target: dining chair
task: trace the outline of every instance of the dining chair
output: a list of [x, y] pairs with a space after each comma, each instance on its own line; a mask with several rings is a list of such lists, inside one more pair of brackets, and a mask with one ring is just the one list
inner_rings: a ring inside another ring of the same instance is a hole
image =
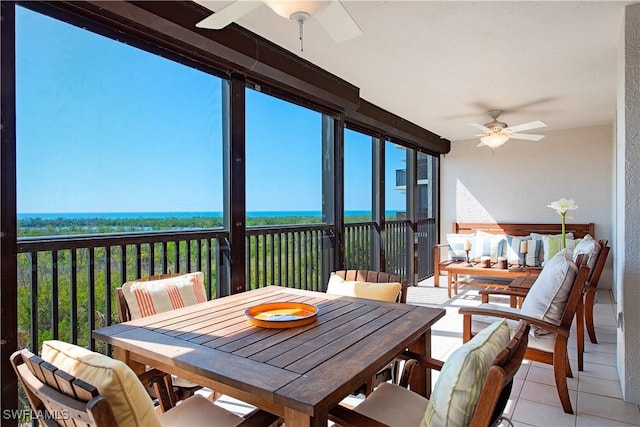
[[523, 321], [519, 321], [512, 338], [506, 321], [496, 321], [452, 353], [445, 363], [434, 359], [418, 362], [441, 371], [429, 400], [400, 385], [386, 383], [381, 385], [359, 405], [352, 409], [339, 405], [329, 410], [329, 418], [340, 425], [373, 427], [378, 426], [400, 426], [439, 425], [485, 427], [496, 425], [501, 418], [512, 388], [514, 376], [521, 365], [529, 337], [529, 325]]
[[[384, 272], [368, 270], [339, 270], [331, 273], [327, 287], [327, 293], [372, 299], [389, 302], [406, 303], [408, 284], [406, 280], [402, 280], [399, 276]], [[366, 395], [370, 394], [377, 385], [390, 380], [395, 383], [399, 381], [401, 361], [396, 359], [376, 374], [373, 379], [357, 389], [354, 394], [362, 393]]]
[[[25, 349], [13, 353], [10, 360], [19, 380], [22, 384], [33, 411], [41, 426], [86, 425], [100, 427], [127, 426], [144, 427], [167, 426], [205, 426], [214, 425], [223, 427], [240, 426], [269, 426], [279, 417], [257, 409], [242, 418], [198, 394], [192, 396], [170, 410], [161, 414], [157, 413], [149, 396], [135, 373], [125, 363], [75, 345], [59, 341], [44, 341], [42, 358]], [[169, 385], [172, 379], [165, 375]]]
[[591, 342], [597, 345], [597, 340], [595, 332], [594, 319], [594, 309], [597, 292], [597, 287], [609, 254], [611, 248], [608, 245], [608, 240], [602, 238], [599, 242], [601, 249], [586, 285], [585, 286], [584, 309], [584, 315], [586, 328]]
[[477, 307], [461, 307], [458, 312], [463, 315], [463, 341], [468, 341], [479, 331], [498, 318], [511, 319], [510, 326], [516, 326], [514, 321], [523, 320], [532, 325], [525, 359], [552, 365], [558, 394], [564, 411], [569, 414], [573, 413], [567, 385], [567, 377], [573, 377], [568, 357], [567, 346], [572, 322], [578, 307], [582, 302], [582, 292], [591, 269], [586, 265], [587, 255], [579, 255], [575, 264], [569, 250], [562, 250], [548, 261], [526, 296], [521, 309], [488, 303], [484, 303]]
[[[121, 323], [128, 321], [207, 301], [204, 283], [204, 276], [202, 272], [182, 273], [171, 273], [151, 276], [127, 282], [115, 290], [118, 315]], [[183, 400], [191, 396], [202, 387], [192, 382], [173, 375], [172, 381], [177, 401]], [[151, 396], [159, 399], [159, 404], [162, 411], [167, 411], [177, 402], [169, 402], [156, 395], [154, 388], [147, 388]], [[220, 396], [214, 391], [210, 397], [214, 401]]]

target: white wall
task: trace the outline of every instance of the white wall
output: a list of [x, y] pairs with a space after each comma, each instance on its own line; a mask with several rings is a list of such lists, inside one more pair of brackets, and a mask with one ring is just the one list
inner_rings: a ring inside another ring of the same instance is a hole
[[640, 3], [625, 7], [625, 21], [619, 53], [618, 64], [618, 97], [616, 153], [616, 189], [615, 212], [616, 230], [614, 251], [619, 254], [615, 261], [615, 277], [617, 300], [617, 311], [624, 314], [623, 328], [618, 328], [617, 341], [617, 364], [624, 400], [640, 404], [640, 311], [637, 306], [640, 301], [640, 235], [638, 231], [640, 227]]
[[[511, 140], [493, 152], [489, 147], [477, 147], [478, 140], [451, 142], [452, 151], [441, 160], [441, 227], [442, 235], [450, 231], [452, 222], [560, 223], [560, 217], [548, 204], [563, 197], [575, 199], [580, 208], [569, 213], [574, 219], [566, 221], [577, 223], [595, 223], [595, 238], [612, 239], [611, 212], [613, 132], [609, 125], [552, 132], [545, 132], [544, 128], [537, 131], [546, 135], [540, 142]], [[611, 258], [598, 286], [610, 288], [612, 283]]]

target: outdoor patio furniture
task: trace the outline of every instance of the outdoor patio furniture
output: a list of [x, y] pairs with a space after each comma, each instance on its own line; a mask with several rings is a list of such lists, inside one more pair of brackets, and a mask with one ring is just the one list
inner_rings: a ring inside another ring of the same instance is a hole
[[[193, 272], [188, 274], [172, 273], [151, 276], [127, 282], [122, 287], [116, 288], [115, 293], [119, 318], [121, 323], [178, 308], [206, 301], [203, 276], [203, 272]], [[174, 376], [172, 380], [175, 391], [175, 401], [170, 402], [164, 399], [159, 399], [160, 408], [163, 412], [168, 410], [178, 402], [191, 396], [202, 387], [196, 383]], [[147, 388], [153, 398], [159, 398], [153, 388]], [[219, 395], [214, 391], [210, 398], [215, 401]]]
[[153, 403], [136, 375], [126, 364], [103, 355], [68, 343], [48, 341], [43, 345], [53, 348], [47, 353], [55, 358], [57, 364], [68, 368], [62, 369], [25, 349], [12, 353], [11, 363], [24, 389], [33, 411], [42, 426], [59, 425], [75, 425], [79, 422], [98, 427], [111, 427], [119, 425], [136, 426], [202, 426], [215, 425], [224, 427], [239, 426], [268, 426], [279, 417], [257, 409], [244, 418], [219, 406], [199, 395], [192, 396], [174, 408], [160, 415], [154, 410]]
[[502, 415], [511, 391], [513, 379], [521, 364], [527, 347], [529, 327], [525, 322], [520, 321], [512, 338], [509, 340], [509, 328], [503, 320], [491, 325], [473, 339], [455, 351], [444, 364], [437, 360], [420, 363], [427, 364], [431, 369], [442, 370], [429, 400], [399, 385], [385, 383], [379, 387], [359, 405], [352, 409], [339, 405], [329, 411], [330, 419], [341, 425], [362, 426], [394, 426], [403, 425], [412, 426], [425, 425], [464, 425], [477, 427], [495, 425]]
[[[541, 272], [539, 278], [529, 291], [521, 309], [506, 307], [494, 304], [482, 304], [478, 307], [462, 307], [459, 311], [463, 316], [463, 338], [465, 342], [497, 318], [504, 318], [514, 320], [524, 320], [530, 324], [533, 332], [530, 337], [525, 359], [552, 365], [557, 389], [565, 413], [573, 413], [567, 386], [567, 377], [573, 377], [568, 357], [567, 347], [571, 324], [577, 309], [582, 300], [582, 292], [590, 271], [586, 264], [586, 255], [578, 256], [577, 265], [573, 262], [568, 250], [564, 250], [554, 256]], [[511, 326], [516, 325], [512, 321]]]
[[[197, 305], [169, 311], [122, 325], [113, 325], [94, 330], [91, 337], [112, 344], [119, 358], [135, 368], [148, 364], [240, 399], [266, 411], [283, 417], [286, 425], [327, 425], [327, 409], [336, 405], [408, 347], [411, 358], [430, 358], [431, 326], [446, 314], [443, 309], [378, 301], [275, 286], [268, 286], [209, 301]], [[304, 302], [319, 308], [315, 321], [306, 325], [287, 328], [266, 328], [254, 326], [245, 315], [246, 310], [266, 302]], [[431, 390], [431, 371], [420, 365], [414, 368], [410, 383], [415, 392], [428, 396]]]

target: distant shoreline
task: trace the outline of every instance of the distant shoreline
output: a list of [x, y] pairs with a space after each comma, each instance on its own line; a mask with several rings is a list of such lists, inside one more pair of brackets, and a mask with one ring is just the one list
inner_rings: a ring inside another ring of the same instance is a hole
[[[151, 218], [155, 219], [164, 218], [222, 218], [222, 212], [86, 212], [82, 213], [17, 213], [17, 220], [26, 220], [39, 218], [44, 220], [67, 219], [134, 219]], [[262, 218], [272, 217], [276, 218], [289, 217], [321, 217], [322, 211], [247, 211], [247, 217]], [[352, 210], [350, 211], [345, 211], [345, 216], [356, 216], [371, 215], [371, 211], [359, 210]], [[395, 215], [397, 210], [388, 210], [385, 215]]]

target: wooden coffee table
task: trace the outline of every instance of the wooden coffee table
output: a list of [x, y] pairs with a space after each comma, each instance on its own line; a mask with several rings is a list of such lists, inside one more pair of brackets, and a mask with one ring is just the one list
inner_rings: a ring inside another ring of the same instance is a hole
[[[527, 277], [532, 276], [532, 271], [521, 267], [515, 266], [505, 269], [496, 268], [495, 262], [491, 267], [482, 267], [480, 263], [473, 263], [469, 266], [466, 262], [453, 262], [443, 267], [447, 274], [448, 297], [451, 298], [453, 287], [454, 294], [458, 294], [458, 284], [471, 284], [475, 286], [502, 287], [506, 288], [511, 285], [508, 283], [497, 283], [490, 280], [491, 278], [504, 279], [515, 279], [521, 277]], [[489, 279], [488, 281], [482, 280], [472, 281], [459, 279], [457, 275], [476, 276]]]

